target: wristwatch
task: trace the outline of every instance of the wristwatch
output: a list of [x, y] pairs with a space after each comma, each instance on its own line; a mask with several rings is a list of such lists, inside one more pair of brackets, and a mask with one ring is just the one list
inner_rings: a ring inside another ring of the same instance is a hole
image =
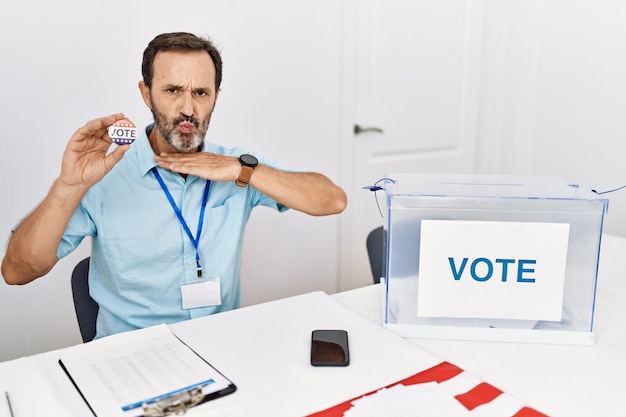
[[249, 181], [254, 169], [258, 166], [258, 161], [256, 157], [252, 155], [248, 154], [242, 154], [239, 158], [242, 168], [239, 177], [235, 182], [237, 186], [244, 187], [248, 185]]

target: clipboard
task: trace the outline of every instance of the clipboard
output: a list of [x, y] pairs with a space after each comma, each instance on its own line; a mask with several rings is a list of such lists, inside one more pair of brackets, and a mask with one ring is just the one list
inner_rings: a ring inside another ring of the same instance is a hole
[[159, 417], [184, 414], [188, 409], [235, 392], [237, 386], [227, 378], [170, 331], [165, 324], [149, 328], [112, 336], [77, 346], [64, 353], [58, 362], [94, 416], [147, 417]]

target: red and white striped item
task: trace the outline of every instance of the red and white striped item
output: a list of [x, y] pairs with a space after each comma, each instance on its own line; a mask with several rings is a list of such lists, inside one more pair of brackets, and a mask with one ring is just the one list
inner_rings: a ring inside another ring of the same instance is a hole
[[[473, 417], [548, 417], [547, 415], [525, 405], [516, 398], [465, 372], [460, 368], [447, 362], [443, 362], [438, 365], [390, 385], [384, 388], [389, 388], [398, 384], [409, 385], [432, 382], [437, 382], [441, 387], [458, 401], [469, 411], [469, 415]], [[360, 396], [322, 411], [312, 414], [308, 417], [340, 417], [351, 408], [353, 401], [363, 396]], [[364, 395], [376, 395], [377, 390]]]

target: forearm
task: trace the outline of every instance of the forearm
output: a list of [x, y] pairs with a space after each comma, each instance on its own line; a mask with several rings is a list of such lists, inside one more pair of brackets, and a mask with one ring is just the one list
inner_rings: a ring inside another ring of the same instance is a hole
[[311, 215], [320, 216], [340, 213], [346, 208], [347, 200], [345, 192], [324, 175], [313, 172], [287, 172], [274, 169], [264, 165], [259, 165], [255, 169], [250, 181], [250, 184], [279, 203], [288, 207]]
[[48, 195], [34, 211], [26, 217], [11, 235], [2, 264], [2, 274], [6, 282], [10, 284], [25, 284], [49, 272], [58, 260], [57, 255], [58, 246], [68, 222], [86, 191], [83, 187], [71, 187], [63, 185], [57, 180], [53, 185]]
[[[347, 200], [345, 192], [324, 175], [313, 172], [288, 172], [275, 169], [260, 163], [254, 170], [249, 184], [281, 204], [293, 209], [312, 215], [320, 216], [340, 213], [346, 208]], [[238, 158], [230, 156], [204, 152], [189, 154], [163, 154], [155, 156], [155, 160], [162, 168], [183, 174], [189, 174], [216, 181], [234, 181], [239, 177], [242, 168]]]

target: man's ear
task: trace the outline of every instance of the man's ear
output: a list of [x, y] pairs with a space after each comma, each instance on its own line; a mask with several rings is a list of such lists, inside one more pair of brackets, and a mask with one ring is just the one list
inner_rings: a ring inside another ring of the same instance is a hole
[[217, 102], [217, 100], [219, 97], [220, 92], [222, 91], [221, 88], [218, 88], [215, 94], [215, 98], [214, 105], [215, 107], [215, 103]]
[[215, 109], [219, 95], [221, 91], [221, 88], [218, 88], [215, 94], [215, 97], [213, 105], [213, 109], [212, 112]]
[[149, 109], [151, 109], [150, 90], [150, 88], [146, 85], [144, 81], [139, 81], [138, 86], [142, 97], [144, 101], [144, 102]]

